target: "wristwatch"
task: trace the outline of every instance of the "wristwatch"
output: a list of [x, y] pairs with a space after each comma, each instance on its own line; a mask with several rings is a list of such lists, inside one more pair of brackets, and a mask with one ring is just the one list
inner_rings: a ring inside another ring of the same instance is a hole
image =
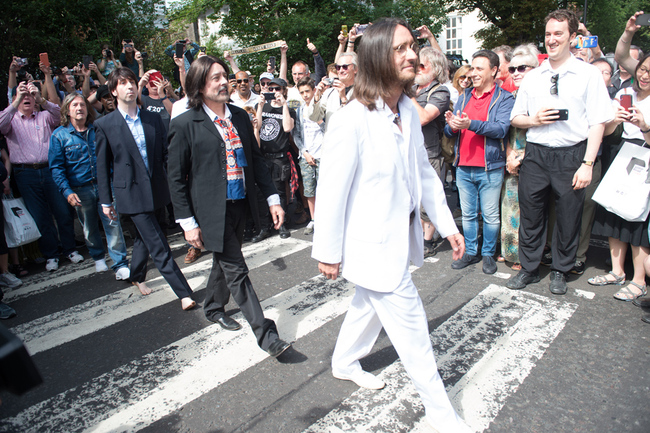
[[591, 161], [583, 160], [582, 163], [588, 166], [592, 166], [594, 165], [594, 161]]

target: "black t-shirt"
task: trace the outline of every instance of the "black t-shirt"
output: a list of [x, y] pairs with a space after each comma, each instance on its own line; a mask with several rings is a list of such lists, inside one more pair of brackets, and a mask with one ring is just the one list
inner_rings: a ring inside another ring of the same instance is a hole
[[158, 113], [161, 117], [167, 131], [169, 129], [169, 125], [171, 118], [169, 113], [166, 109], [162, 100], [163, 99], [154, 99], [148, 96], [142, 95], [141, 99], [142, 105], [142, 109], [152, 112]]
[[[262, 124], [260, 132], [261, 147], [262, 153], [275, 153], [284, 152], [288, 150], [290, 146], [290, 133], [285, 132], [282, 124], [283, 118], [283, 107], [274, 107], [269, 103], [265, 103], [262, 115]], [[296, 117], [296, 113], [294, 109], [289, 108], [290, 115], [295, 121]]]

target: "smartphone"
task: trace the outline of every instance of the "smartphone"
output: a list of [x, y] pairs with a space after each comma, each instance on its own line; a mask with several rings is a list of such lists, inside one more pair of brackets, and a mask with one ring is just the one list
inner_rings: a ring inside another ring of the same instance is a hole
[[91, 55], [83, 55], [82, 60], [82, 62], [85, 68], [88, 69], [89, 69], [89, 65], [93, 60], [93, 59]]
[[275, 69], [276, 65], [276, 60], [275, 56], [270, 56], [269, 59], [270, 64], [272, 69]]
[[236, 75], [234, 74], [229, 74], [228, 76], [228, 80], [232, 80], [236, 79]]
[[49, 53], [40, 53], [39, 56], [40, 60], [44, 65], [49, 67], [50, 65], [48, 54]]
[[28, 63], [28, 58], [18, 58], [16, 61], [18, 65], [18, 66], [22, 67], [27, 65]]
[[184, 52], [185, 44], [181, 42], [177, 42], [175, 46], [175, 49], [176, 57], [180, 59], [183, 57]]
[[421, 37], [421, 33], [420, 31], [416, 29], [417, 30], [413, 30], [413, 34], [415, 38], [419, 38]]
[[264, 93], [265, 100], [268, 102], [275, 100], [275, 94], [273, 93]]
[[348, 29], [347, 25], [342, 25], [341, 28], [342, 33], [344, 37], [348, 37]]
[[162, 74], [158, 71], [155, 72], [151, 73], [149, 77], [149, 80], [151, 83], [164, 80]]
[[204, 53], [205, 53], [207, 48], [204, 46], [200, 47], [199, 46], [199, 50]]
[[369, 24], [363, 24], [358, 26], [357, 27], [357, 35], [362, 35], [365, 31], [368, 28]]
[[628, 94], [622, 94], [624, 95], [620, 95], [620, 105], [629, 112], [631, 110], [632, 104], [632, 95]]
[[148, 58], [148, 53], [146, 52], [141, 52], [141, 55], [143, 60]]
[[650, 26], [650, 14], [643, 14], [636, 17], [636, 25], [645, 26]]
[[568, 119], [569, 112], [568, 109], [557, 109], [559, 117], [557, 120], [562, 121], [567, 121]]

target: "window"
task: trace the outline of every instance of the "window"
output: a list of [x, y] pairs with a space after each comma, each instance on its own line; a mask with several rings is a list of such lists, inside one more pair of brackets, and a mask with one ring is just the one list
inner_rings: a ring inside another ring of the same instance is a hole
[[446, 39], [446, 52], [449, 54], [461, 54], [462, 46], [462, 17], [458, 16], [450, 16], [447, 18]]

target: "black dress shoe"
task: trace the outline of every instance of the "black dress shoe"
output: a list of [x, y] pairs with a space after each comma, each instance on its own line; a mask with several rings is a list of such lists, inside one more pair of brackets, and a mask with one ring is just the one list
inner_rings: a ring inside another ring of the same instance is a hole
[[279, 234], [280, 238], [285, 239], [290, 237], [291, 235], [290, 231], [283, 225], [282, 225], [279, 230]]
[[549, 289], [552, 293], [558, 295], [562, 295], [566, 294], [567, 290], [566, 279], [564, 273], [557, 271], [551, 271]]
[[511, 279], [507, 280], [506, 287], [515, 290], [519, 290], [525, 288], [529, 284], [537, 283], [541, 280], [539, 274], [532, 274], [532, 275], [522, 269], [516, 276]]
[[632, 301], [633, 305], [644, 308], [650, 308], [650, 298], [638, 298]]
[[227, 315], [218, 315], [207, 319], [220, 325], [223, 329], [231, 331], [235, 331], [241, 329], [241, 325], [236, 321]]
[[495, 261], [493, 257], [491, 256], [483, 256], [483, 262], [482, 269], [485, 274], [492, 274], [496, 273], [497, 269], [497, 266]]
[[251, 242], [253, 243], [257, 243], [271, 236], [270, 230], [267, 228], [265, 228], [260, 230], [260, 232], [256, 235], [252, 237]]
[[451, 267], [453, 269], [462, 269], [472, 264], [475, 264], [481, 261], [481, 256], [477, 255], [475, 256], [465, 253], [461, 258], [452, 262]]
[[292, 345], [288, 343], [278, 338], [279, 339], [277, 339], [271, 343], [267, 350], [266, 350], [269, 355], [275, 358], [279, 356], [281, 354], [291, 346]]

